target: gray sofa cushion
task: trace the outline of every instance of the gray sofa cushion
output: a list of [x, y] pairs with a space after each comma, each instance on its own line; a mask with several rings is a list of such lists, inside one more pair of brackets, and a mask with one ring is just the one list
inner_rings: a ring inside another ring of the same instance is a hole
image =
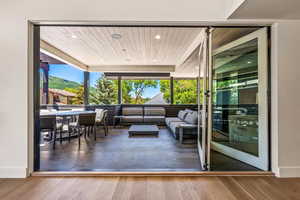
[[169, 118], [165, 118], [165, 122], [167, 126], [170, 126], [170, 123], [173, 122], [181, 122], [182, 120], [177, 117], [167, 117]]
[[122, 109], [122, 115], [125, 116], [143, 116], [143, 108], [141, 107], [125, 107], [123, 108]]
[[147, 116], [165, 116], [165, 108], [161, 107], [145, 107], [144, 110], [144, 115]]
[[197, 124], [198, 120], [198, 113], [195, 111], [188, 113], [185, 118], [184, 121], [189, 124]]
[[179, 111], [177, 116], [178, 116], [179, 119], [184, 120], [187, 114], [187, 112], [183, 110], [182, 110], [180, 111]]
[[144, 116], [144, 121], [145, 123], [150, 122], [159, 123], [163, 123], [165, 121], [165, 117], [163, 116]]
[[143, 116], [124, 116], [121, 118], [121, 122], [126, 123], [139, 123], [143, 122]]
[[187, 108], [183, 111], [186, 111], [188, 113], [195, 112], [195, 111]]

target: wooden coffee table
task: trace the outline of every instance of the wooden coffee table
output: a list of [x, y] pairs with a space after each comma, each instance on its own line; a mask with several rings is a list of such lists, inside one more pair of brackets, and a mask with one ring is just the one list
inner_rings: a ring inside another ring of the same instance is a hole
[[131, 125], [128, 131], [129, 135], [129, 136], [138, 135], [154, 135], [158, 136], [159, 134], [159, 128], [155, 125]]

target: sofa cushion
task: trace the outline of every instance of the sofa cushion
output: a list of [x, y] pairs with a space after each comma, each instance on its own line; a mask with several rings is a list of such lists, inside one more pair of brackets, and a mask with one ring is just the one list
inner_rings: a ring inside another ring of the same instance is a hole
[[125, 116], [142, 116], [143, 114], [143, 108], [141, 107], [126, 107], [122, 108], [122, 115]]
[[126, 123], [139, 123], [143, 122], [143, 116], [122, 116], [121, 121], [121, 122]]
[[144, 122], [151, 122], [164, 123], [165, 119], [165, 117], [163, 116], [144, 116]]
[[161, 107], [145, 107], [144, 110], [144, 115], [147, 116], [165, 116], [165, 108]]
[[187, 114], [188, 113], [184, 110], [180, 110], [178, 113], [178, 118], [182, 120], [184, 120]]
[[194, 111], [189, 113], [188, 113], [185, 118], [184, 121], [189, 124], [197, 124], [198, 120], [198, 112]]
[[184, 110], [188, 113], [195, 112], [195, 111], [187, 108]]
[[177, 117], [167, 117], [169, 118], [165, 118], [165, 122], [167, 126], [170, 126], [170, 123], [173, 122], [181, 122], [182, 120]]

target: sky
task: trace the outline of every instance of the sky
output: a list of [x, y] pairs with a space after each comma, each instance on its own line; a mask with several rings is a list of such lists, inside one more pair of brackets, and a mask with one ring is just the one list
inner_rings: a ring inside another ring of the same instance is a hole
[[[77, 82], [81, 84], [83, 83], [83, 71], [80, 70], [76, 68], [66, 64], [50, 64], [49, 67], [50, 65], [49, 75], [52, 76], [63, 78], [63, 79]], [[147, 88], [143, 96], [145, 98], [150, 98], [154, 96], [160, 92], [160, 88], [159, 87], [157, 88]], [[96, 81], [100, 76], [103, 73], [99, 72], [91, 72], [90, 75], [90, 83], [92, 86], [95, 85]]]

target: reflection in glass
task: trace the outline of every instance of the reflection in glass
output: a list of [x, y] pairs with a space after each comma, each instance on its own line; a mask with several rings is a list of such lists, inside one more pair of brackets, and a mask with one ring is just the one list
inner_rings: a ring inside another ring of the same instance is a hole
[[226, 50], [213, 56], [213, 136], [213, 141], [253, 155], [258, 156], [258, 84], [258, 61], [257, 56], [258, 51], [257, 47], [258, 43], [257, 39], [255, 39], [250, 41]]

